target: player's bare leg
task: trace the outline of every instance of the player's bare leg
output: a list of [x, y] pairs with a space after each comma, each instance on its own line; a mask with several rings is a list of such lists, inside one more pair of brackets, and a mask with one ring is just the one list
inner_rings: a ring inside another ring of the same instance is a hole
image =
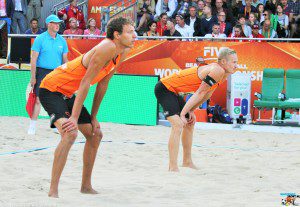
[[91, 194], [97, 194], [98, 192], [92, 188], [91, 180], [93, 168], [97, 153], [102, 137], [103, 136], [101, 130], [98, 130], [93, 136], [92, 131], [92, 125], [90, 124], [79, 124], [79, 129], [85, 137], [86, 139], [83, 156], [83, 169], [82, 180], [81, 191], [82, 193]]
[[183, 129], [183, 125], [184, 125], [182, 121], [178, 115], [174, 115], [166, 118], [170, 122], [171, 126], [171, 132], [169, 140], [168, 149], [169, 147], [169, 171], [179, 171], [178, 164], [178, 156], [180, 140], [181, 133]]
[[77, 136], [77, 131], [68, 132], [64, 132], [62, 129], [62, 123], [63, 123], [68, 119], [64, 118], [58, 119], [55, 123], [56, 128], [58, 129], [61, 135], [61, 140], [56, 149], [54, 154], [54, 158], [52, 170], [51, 182], [50, 189], [48, 195], [49, 197], [53, 197], [58, 198], [58, 188], [59, 180], [65, 165], [69, 151], [75, 140]]
[[198, 169], [194, 164], [192, 160], [192, 158], [191, 154], [193, 138], [194, 124], [190, 125], [188, 123], [183, 129], [182, 136], [183, 154], [183, 167], [188, 167], [194, 169]]

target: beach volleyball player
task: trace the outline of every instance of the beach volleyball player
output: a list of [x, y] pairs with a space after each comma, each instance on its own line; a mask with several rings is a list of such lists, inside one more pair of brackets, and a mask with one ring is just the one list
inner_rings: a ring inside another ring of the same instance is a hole
[[[133, 47], [136, 36], [134, 32], [134, 28], [129, 20], [121, 17], [113, 19], [107, 24], [107, 34], [106, 38], [88, 52], [69, 62], [57, 68], [46, 76], [43, 80], [40, 86], [40, 99], [41, 103], [50, 116], [51, 127], [56, 127], [59, 131], [61, 135], [61, 140], [55, 151], [54, 156], [50, 189], [48, 195], [51, 197], [58, 197], [58, 186], [60, 177], [66, 162], [69, 151], [77, 136], [79, 129], [86, 139], [83, 155], [83, 168], [81, 190], [82, 193], [96, 194], [97, 192], [92, 188], [91, 179], [92, 171], [97, 152], [102, 136], [99, 123], [96, 118], [100, 104], [106, 91], [109, 81], [119, 64], [124, 60], [129, 49]], [[92, 84], [97, 84], [96, 90], [94, 96], [91, 115], [83, 105], [90, 87]]]
[[[194, 67], [180, 71], [169, 76], [162, 78], [157, 84], [155, 88], [155, 94], [159, 103], [162, 105], [165, 115], [171, 126], [171, 132], [168, 145], [169, 151], [169, 171], [179, 171], [177, 162], [180, 139], [181, 137], [183, 148], [183, 167], [188, 167], [197, 169], [192, 160], [191, 151], [195, 119], [194, 110], [204, 102], [209, 99], [219, 84], [226, 79], [229, 75], [233, 73], [237, 67], [237, 63], [238, 59], [235, 51], [228, 48], [222, 48], [219, 54], [217, 63], [212, 63], [208, 65]], [[194, 93], [186, 104], [183, 98], [179, 94], [190, 92]]]

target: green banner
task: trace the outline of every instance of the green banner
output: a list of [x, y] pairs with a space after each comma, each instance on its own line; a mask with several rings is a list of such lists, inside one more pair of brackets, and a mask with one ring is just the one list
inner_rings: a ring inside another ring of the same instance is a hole
[[[103, 100], [97, 117], [100, 122], [110, 122], [127, 124], [148, 125], [157, 125], [157, 113], [158, 108], [157, 101], [154, 94], [154, 89], [155, 85], [158, 81], [158, 76], [149, 76], [127, 75], [116, 74], [112, 78], [109, 84], [107, 92]], [[21, 116], [28, 117], [25, 107], [28, 94], [30, 90], [29, 82], [30, 76], [30, 71], [0, 70], [0, 116]], [[93, 98], [96, 86], [97, 85], [91, 87], [87, 98], [84, 104], [89, 111], [91, 110]], [[48, 117], [47, 113], [42, 110], [40, 114], [40, 118]]]

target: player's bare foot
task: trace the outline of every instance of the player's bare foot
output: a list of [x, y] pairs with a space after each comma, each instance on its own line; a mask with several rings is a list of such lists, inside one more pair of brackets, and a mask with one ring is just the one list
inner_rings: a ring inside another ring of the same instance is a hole
[[49, 197], [56, 198], [60, 198], [58, 196], [58, 192], [56, 191], [52, 191], [50, 190], [48, 194]]
[[198, 170], [198, 167], [196, 166], [191, 162], [187, 163], [183, 163], [182, 167], [187, 167], [193, 169]]
[[81, 193], [86, 194], [100, 194], [98, 192], [91, 187], [81, 187]]
[[179, 172], [179, 168], [177, 166], [173, 167], [169, 166], [169, 171], [172, 172]]

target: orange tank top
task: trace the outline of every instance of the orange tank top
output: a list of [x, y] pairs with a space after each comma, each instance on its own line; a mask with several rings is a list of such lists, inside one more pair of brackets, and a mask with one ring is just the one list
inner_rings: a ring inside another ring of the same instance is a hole
[[199, 77], [198, 74], [198, 66], [182, 70], [178, 72], [172, 74], [172, 75], [162, 78], [161, 81], [166, 87], [169, 90], [177, 94], [181, 92], [187, 93], [190, 92], [194, 92], [199, 88], [202, 81]]
[[[54, 70], [45, 77], [41, 83], [40, 88], [44, 88], [50, 91], [55, 92], [59, 92], [63, 94], [68, 97], [71, 97], [78, 89], [87, 69], [82, 65], [83, 54], [75, 59], [60, 66]], [[115, 67], [118, 63], [120, 59], [120, 55], [116, 58], [115, 63], [112, 59], [103, 69], [101, 69], [96, 77], [92, 80], [91, 85], [97, 83], [113, 71]]]

